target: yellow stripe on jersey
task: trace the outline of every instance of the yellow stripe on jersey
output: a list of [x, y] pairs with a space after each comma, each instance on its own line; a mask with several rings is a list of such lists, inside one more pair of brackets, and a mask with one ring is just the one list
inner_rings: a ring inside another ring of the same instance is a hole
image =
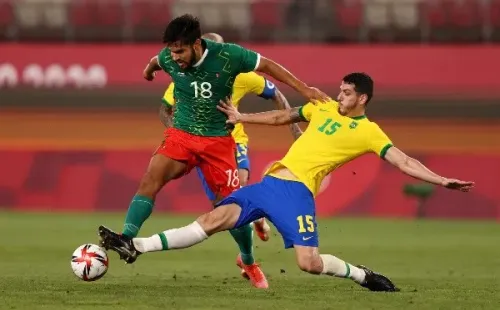
[[[265, 78], [253, 72], [242, 73], [237, 76], [233, 85], [232, 101], [234, 106], [238, 107], [242, 98], [246, 95], [250, 93], [261, 95], [266, 87], [266, 82]], [[232, 135], [236, 143], [241, 144], [248, 144], [248, 137], [244, 130], [244, 126], [240, 123], [235, 125], [235, 127], [232, 132]], [[174, 83], [170, 83], [161, 101], [171, 106], [175, 105], [174, 92]]]
[[280, 178], [275, 172], [281, 168], [286, 167], [303, 183], [307, 186], [314, 196], [318, 194], [321, 183], [326, 175], [346, 163], [368, 152], [373, 152], [384, 158], [387, 151], [393, 144], [376, 123], [370, 121], [364, 116], [352, 118], [340, 115], [338, 111], [338, 103], [332, 100], [328, 102], [316, 105], [309, 103], [300, 108], [299, 113], [304, 120], [309, 122], [308, 127], [299, 139], [295, 141], [283, 159], [273, 164], [265, 173]]

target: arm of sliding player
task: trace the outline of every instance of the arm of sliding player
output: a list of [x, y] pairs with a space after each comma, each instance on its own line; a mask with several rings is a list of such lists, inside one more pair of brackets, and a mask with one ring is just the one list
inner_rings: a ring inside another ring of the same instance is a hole
[[391, 142], [382, 130], [376, 125], [372, 133], [370, 142], [372, 151], [379, 154], [379, 156], [397, 168], [404, 173], [410, 176], [423, 181], [448, 188], [467, 192], [474, 187], [474, 182], [458, 180], [441, 176], [432, 171], [419, 161], [407, 155], [399, 149], [393, 146]]
[[[275, 103], [278, 109], [287, 111], [292, 109], [287, 100], [285, 96], [277, 89], [276, 89], [275, 93], [272, 99]], [[298, 124], [294, 122], [289, 125], [289, 126], [291, 133], [295, 140], [299, 138], [302, 134], [303, 133]]]
[[278, 126], [283, 125], [287, 125], [300, 122], [307, 122], [310, 120], [310, 116], [315, 108], [315, 104], [309, 103], [301, 107], [298, 107], [285, 110], [276, 110], [258, 113], [248, 114], [241, 114], [232, 104], [230, 98], [226, 98], [226, 100], [220, 102], [218, 109], [228, 116], [227, 123], [233, 124], [240, 123], [258, 124]]
[[[292, 109], [288, 102], [286, 98], [272, 82], [257, 74], [253, 72], [246, 74], [240, 74], [237, 78], [235, 82], [235, 86], [240, 82], [244, 82], [244, 85], [246, 92], [250, 92], [255, 94], [267, 100], [272, 100], [275, 104], [276, 108], [280, 110], [287, 110]], [[289, 125], [290, 130], [295, 140], [301, 136], [302, 132], [301, 128], [296, 124], [294, 123]]]

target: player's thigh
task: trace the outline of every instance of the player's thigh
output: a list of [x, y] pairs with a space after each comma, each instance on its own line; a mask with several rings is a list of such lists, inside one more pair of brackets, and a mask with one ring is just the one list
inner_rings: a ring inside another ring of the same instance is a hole
[[240, 187], [236, 159], [234, 155], [236, 147], [232, 137], [213, 137], [206, 140], [206, 147], [198, 155], [200, 158], [200, 162], [199, 166], [203, 173], [209, 188], [219, 197], [225, 197]]
[[216, 209], [220, 206], [229, 205], [238, 205], [241, 209], [237, 220], [232, 228], [239, 228], [265, 216], [266, 200], [270, 193], [266, 193], [266, 187], [260, 182], [239, 189], [232, 193], [217, 204]]
[[318, 247], [318, 237], [314, 199], [311, 193], [304, 184], [298, 182], [282, 180], [270, 177], [265, 178], [274, 189], [273, 199], [277, 202], [269, 206], [265, 211], [268, 218], [275, 226], [282, 236], [284, 242], [285, 248], [290, 248], [296, 245], [314, 247]]
[[162, 178], [167, 182], [180, 177], [188, 173], [197, 163], [197, 159], [193, 152], [189, 147], [188, 136], [184, 137], [185, 133], [174, 128], [169, 128], [165, 130], [165, 136], [164, 140], [154, 153], [148, 172], [152, 169], [155, 171], [159, 170], [163, 172]]

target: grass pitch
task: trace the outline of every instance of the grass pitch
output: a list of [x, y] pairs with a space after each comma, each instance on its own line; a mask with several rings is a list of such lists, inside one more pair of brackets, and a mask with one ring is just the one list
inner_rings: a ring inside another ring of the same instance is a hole
[[[99, 224], [105, 224], [117, 230], [121, 228], [124, 214], [27, 214], [0, 212], [0, 309], [258, 309], [500, 309], [500, 226], [494, 222], [455, 222], [348, 219], [323, 220], [319, 222], [321, 251], [338, 256], [354, 264], [364, 264], [390, 277], [403, 290], [397, 294], [373, 293], [365, 290], [348, 280], [323, 276], [313, 276], [300, 272], [296, 266], [292, 250], [283, 250], [282, 239], [274, 234], [267, 244], [257, 239], [255, 253], [268, 277], [270, 289], [266, 291], [253, 289], [240, 275], [235, 263], [237, 248], [227, 232], [216, 235], [201, 245], [185, 250], [147, 254], [143, 256], [133, 265], [125, 266], [115, 253], [110, 253], [110, 266], [107, 275], [99, 281], [88, 283], [78, 280], [70, 269], [70, 255], [80, 244], [97, 242], [96, 230]], [[146, 236], [191, 222], [195, 217], [174, 217], [162, 214], [153, 214], [143, 227], [142, 235]]]

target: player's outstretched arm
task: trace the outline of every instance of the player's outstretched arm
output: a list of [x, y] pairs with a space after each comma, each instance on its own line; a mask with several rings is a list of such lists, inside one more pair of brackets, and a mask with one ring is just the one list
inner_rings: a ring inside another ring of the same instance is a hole
[[143, 72], [143, 75], [146, 80], [151, 81], [154, 79], [156, 71], [158, 71], [162, 70], [162, 69], [159, 64], [158, 60], [158, 56], [154, 56], [156, 57], [151, 58], [150, 62], [147, 65]]
[[[275, 103], [277, 108], [281, 110], [288, 110], [292, 109], [287, 100], [285, 96], [277, 89], [276, 89], [274, 95], [272, 99]], [[298, 124], [294, 123], [293, 123], [289, 125], [290, 130], [295, 140], [299, 138], [302, 134], [303, 133]]]
[[313, 87], [309, 87], [307, 84], [300, 80], [282, 66], [275, 62], [271, 60], [261, 56], [259, 64], [255, 70], [269, 75], [281, 82], [286, 84], [294, 89], [301, 94], [307, 99], [312, 102], [317, 101], [325, 102], [329, 100], [329, 97], [324, 93], [318, 89]]
[[258, 113], [250, 114], [241, 114], [231, 102], [230, 98], [226, 98], [226, 100], [220, 102], [218, 109], [224, 113], [228, 116], [228, 120], [226, 122], [229, 124], [244, 123], [255, 124], [272, 125], [277, 126], [282, 125], [286, 125], [302, 121], [302, 119], [299, 112], [299, 108], [295, 108], [284, 110], [276, 110]]
[[474, 187], [474, 182], [457, 180], [458, 179], [451, 179], [440, 176], [429, 169], [416, 159], [410, 157], [397, 148], [395, 147], [390, 147], [385, 155], [385, 159], [393, 165], [399, 168], [403, 172], [415, 178], [451, 189], [461, 190], [459, 191], [467, 192]]

